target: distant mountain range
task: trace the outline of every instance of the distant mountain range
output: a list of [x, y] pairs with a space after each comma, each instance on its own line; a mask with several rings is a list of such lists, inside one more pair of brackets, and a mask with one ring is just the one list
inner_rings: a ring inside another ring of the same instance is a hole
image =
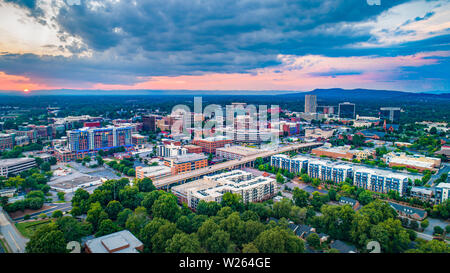
[[407, 100], [414, 99], [450, 99], [450, 93], [446, 93], [436, 94], [429, 92], [417, 93], [398, 91], [382, 90], [360, 89], [354, 89], [350, 90], [346, 89], [334, 88], [332, 89], [316, 89], [312, 91], [308, 92], [304, 92], [289, 94], [283, 94], [284, 97], [289, 98], [298, 98], [303, 97], [306, 95], [316, 95], [318, 99], [339, 100], [343, 101], [346, 100], [350, 101], [359, 100], [387, 100], [396, 99], [394, 100], [403, 99]]
[[417, 93], [387, 90], [355, 89], [350, 89], [333, 88], [331, 89], [316, 89], [312, 91], [306, 92], [274, 90], [272, 91], [239, 91], [201, 90], [197, 91], [193, 90], [71, 90], [67, 89], [61, 90], [37, 90], [26, 93], [15, 91], [0, 91], [0, 95], [18, 96], [32, 96], [36, 95], [40, 96], [55, 95], [61, 96], [72, 95], [84, 96], [87, 95], [99, 95], [103, 96], [110, 95], [156, 95], [160, 96], [177, 95], [193, 96], [197, 95], [208, 96], [206, 95], [236, 96], [243, 95], [247, 96], [251, 95], [256, 96], [282, 96], [288, 98], [300, 99], [309, 94], [318, 96], [318, 99], [349, 101], [358, 100], [370, 100], [409, 99], [450, 99], [450, 93], [442, 91], [434, 91]]

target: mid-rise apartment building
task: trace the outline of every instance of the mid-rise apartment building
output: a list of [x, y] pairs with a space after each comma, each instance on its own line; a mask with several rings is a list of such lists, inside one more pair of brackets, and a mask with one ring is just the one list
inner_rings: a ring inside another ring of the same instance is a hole
[[276, 192], [276, 180], [272, 178], [261, 176], [255, 176], [251, 173], [240, 170], [236, 170], [207, 177], [181, 185], [172, 188], [172, 192], [178, 199], [180, 203], [186, 203], [191, 209], [196, 210], [198, 203], [202, 200], [206, 202], [214, 201], [217, 202], [221, 202], [223, 196], [227, 191], [242, 196], [243, 203], [254, 202], [260, 202], [268, 199], [274, 196]]
[[308, 166], [308, 175], [312, 178], [317, 178], [323, 181], [332, 181], [335, 183], [340, 183], [344, 182], [348, 178], [352, 178], [353, 174], [353, 167], [350, 165], [342, 164], [334, 162], [322, 160], [310, 160]]
[[435, 188], [435, 202], [438, 204], [445, 202], [449, 197], [450, 185], [450, 183], [439, 183]]
[[177, 146], [173, 144], [168, 144], [170, 145], [158, 145], [157, 148], [157, 155], [160, 157], [172, 157], [186, 155], [187, 153], [187, 149], [180, 146]]
[[324, 181], [332, 181], [335, 183], [342, 183], [348, 178], [352, 179], [354, 185], [369, 190], [383, 193], [387, 193], [391, 190], [398, 191], [401, 196], [406, 193], [408, 182], [408, 176], [394, 172], [379, 169], [362, 167], [351, 163], [336, 162], [324, 159], [319, 159], [302, 156], [297, 156], [293, 158], [283, 154], [279, 154], [271, 157], [271, 166], [295, 173], [300, 173], [302, 169], [312, 178], [317, 178]]
[[13, 149], [14, 145], [14, 135], [12, 134], [1, 134], [0, 132], [0, 151]]
[[371, 191], [383, 193], [387, 194], [390, 190], [398, 192], [401, 197], [406, 193], [408, 182], [408, 176], [406, 175], [378, 169], [367, 168], [363, 167], [355, 167], [354, 172], [353, 184], [358, 187], [366, 189]]
[[109, 149], [111, 148], [124, 146], [125, 147], [132, 147], [132, 127], [117, 127], [109, 126], [111, 127], [99, 128], [84, 128], [77, 130], [73, 130], [68, 132], [68, 148], [72, 151], [81, 152], [81, 151]]
[[283, 154], [279, 154], [271, 157], [271, 166], [273, 166], [277, 168], [285, 170], [289, 170], [289, 172], [296, 173], [301, 173], [303, 168], [304, 172], [307, 172], [308, 168], [308, 162], [311, 159], [303, 156], [297, 156], [293, 158], [291, 158], [288, 156]]

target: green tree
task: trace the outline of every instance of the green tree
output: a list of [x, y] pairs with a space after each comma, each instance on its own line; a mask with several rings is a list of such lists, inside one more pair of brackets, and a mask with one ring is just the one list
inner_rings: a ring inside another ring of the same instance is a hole
[[167, 244], [166, 251], [168, 253], [202, 253], [204, 252], [196, 235], [194, 234], [177, 233], [169, 240]]
[[116, 221], [119, 226], [124, 227], [128, 218], [132, 213], [133, 215], [133, 211], [127, 208], [126, 208], [117, 214], [117, 218]]
[[128, 216], [128, 217], [125, 224], [125, 228], [131, 232], [136, 236], [140, 236], [139, 235], [141, 231], [149, 221], [146, 211], [147, 210], [143, 207], [139, 207], [135, 209], [134, 213]]
[[438, 226], [434, 226], [434, 234], [441, 235], [444, 233], [444, 229], [442, 227]]
[[242, 253], [259, 253], [259, 251], [257, 247], [252, 243], [248, 243], [250, 244], [246, 244], [243, 246]]
[[57, 230], [54, 225], [45, 225], [40, 227], [34, 232], [26, 246], [26, 253], [64, 253], [68, 252], [66, 248], [66, 243], [63, 232]]
[[184, 215], [180, 217], [179, 217], [177, 221], [176, 222], [177, 228], [184, 232], [189, 234], [193, 232], [194, 232], [191, 219], [188, 217]]
[[293, 200], [296, 206], [302, 207], [306, 207], [308, 204], [309, 197], [309, 193], [301, 189], [297, 188], [295, 188], [293, 192]]
[[302, 240], [286, 230], [279, 227], [275, 227], [264, 231], [260, 233], [253, 243], [260, 253], [304, 253], [304, 244]]
[[63, 192], [58, 192], [57, 195], [58, 199], [62, 201], [66, 200], [65, 199], [65, 193]]
[[133, 210], [134, 209], [138, 207], [141, 203], [143, 199], [143, 197], [136, 187], [125, 186], [125, 188], [121, 189], [119, 192], [119, 200], [121, 204], [125, 207]]
[[172, 222], [175, 222], [180, 213], [180, 210], [178, 206], [177, 201], [175, 196], [171, 194], [164, 194], [158, 198], [154, 203], [152, 207], [153, 218], [154, 217], [158, 217], [166, 219]]
[[120, 227], [110, 219], [104, 219], [106, 220], [102, 220], [100, 224], [97, 232], [95, 235], [96, 237], [100, 237], [106, 235], [116, 232], [120, 230]]
[[55, 223], [57, 227], [57, 229], [63, 232], [64, 236], [66, 242], [73, 241], [78, 241], [84, 236], [86, 236], [92, 233], [92, 226], [89, 222], [85, 222], [81, 223], [76, 219], [72, 217], [68, 216], [64, 216], [57, 219], [56, 219]]
[[320, 248], [321, 243], [320, 240], [320, 239], [317, 233], [310, 233], [306, 238], [307, 243], [312, 247], [316, 249]]
[[105, 210], [108, 215], [109, 219], [113, 220], [114, 222], [117, 218], [117, 215], [124, 209], [122, 205], [119, 201], [113, 200], [109, 202], [105, 209]]
[[238, 194], [234, 194], [230, 192], [226, 192], [222, 197], [222, 201], [221, 203], [222, 207], [230, 207], [233, 211], [237, 211], [242, 212], [244, 208], [244, 206], [242, 202], [242, 197]]
[[199, 240], [203, 246], [204, 244], [205, 246], [207, 238], [210, 238], [215, 231], [219, 230], [219, 225], [215, 223], [212, 219], [208, 219], [199, 227], [197, 233]]
[[98, 230], [99, 225], [101, 221], [108, 218], [108, 214], [103, 210], [99, 202], [97, 202], [92, 204], [91, 203], [91, 207], [87, 213], [87, 217], [86, 220], [92, 224], [94, 231]]
[[156, 188], [153, 183], [151, 179], [146, 177], [142, 179], [137, 181], [137, 185], [140, 192], [151, 192], [155, 190], [156, 190]]
[[225, 231], [218, 229], [220, 230], [217, 230], [207, 239], [206, 244], [207, 251], [211, 253], [226, 253], [233, 252], [234, 247], [231, 240], [230, 239], [230, 234]]
[[282, 200], [278, 202], [273, 205], [274, 216], [279, 219], [283, 217], [286, 218], [288, 218], [292, 207], [292, 201], [286, 198], [283, 198]]
[[61, 210], [57, 210], [52, 213], [52, 218], [59, 218], [63, 216], [63, 214]]
[[167, 247], [170, 240], [175, 234], [179, 233], [181, 232], [177, 229], [176, 224], [168, 222], [161, 226], [160, 226], [158, 230], [155, 235], [151, 238], [152, 246], [152, 251], [156, 253], [163, 253]]

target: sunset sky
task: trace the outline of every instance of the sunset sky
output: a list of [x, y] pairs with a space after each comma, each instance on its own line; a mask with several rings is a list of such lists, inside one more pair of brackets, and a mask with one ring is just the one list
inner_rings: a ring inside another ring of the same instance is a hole
[[373, 4], [371, 0], [244, 0], [240, 1], [222, 0], [21, 0], [0, 0], [0, 90], [101, 89], [107, 90], [134, 89], [180, 90], [290, 90], [307, 91], [317, 88], [361, 88], [395, 90], [414, 92], [429, 91], [450, 91], [450, 0], [424, 1], [381, 0], [380, 6]]

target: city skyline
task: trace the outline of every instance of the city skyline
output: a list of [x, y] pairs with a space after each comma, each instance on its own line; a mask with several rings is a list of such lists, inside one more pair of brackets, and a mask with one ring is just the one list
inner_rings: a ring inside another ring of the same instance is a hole
[[445, 0], [381, 1], [380, 5], [371, 5], [365, 0], [341, 1], [300, 1], [284, 3], [277, 1], [241, 1], [237, 2], [203, 1], [192, 3], [188, 1], [135, 1], [131, 3], [116, 1], [61, 1], [56, 4], [49, 0], [33, 1], [21, 1], [1, 0], [0, 5], [0, 16], [2, 40], [0, 44], [0, 90], [30, 91], [67, 89], [80, 90], [271, 90], [304, 91], [319, 88], [338, 88], [351, 89], [360, 88], [417, 92], [435, 91], [450, 92], [450, 83], [448, 77], [450, 50], [448, 46], [450, 23], [450, 2]]

